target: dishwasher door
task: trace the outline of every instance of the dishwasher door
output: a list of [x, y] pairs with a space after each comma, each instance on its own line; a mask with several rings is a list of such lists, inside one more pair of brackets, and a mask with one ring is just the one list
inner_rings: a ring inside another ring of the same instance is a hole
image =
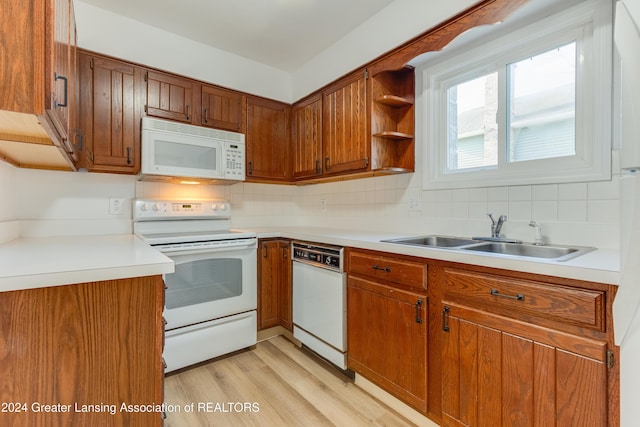
[[346, 322], [346, 274], [294, 261], [293, 266], [293, 311], [294, 337], [320, 355], [342, 368], [346, 370], [346, 351], [347, 345]]

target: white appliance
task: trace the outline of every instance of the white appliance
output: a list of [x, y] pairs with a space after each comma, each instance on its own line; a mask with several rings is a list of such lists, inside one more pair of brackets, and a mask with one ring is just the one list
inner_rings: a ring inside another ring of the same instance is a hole
[[332, 246], [324, 246], [299, 242], [292, 242], [293, 278], [293, 309], [294, 337], [316, 353], [337, 366], [343, 370], [347, 368], [346, 360], [347, 342], [346, 315], [346, 275], [343, 269], [343, 248]]
[[620, 241], [621, 271], [619, 287], [613, 306], [615, 340], [621, 349], [620, 374], [621, 427], [635, 426], [640, 418], [640, 408], [637, 403], [637, 386], [640, 382], [640, 323], [640, 179], [639, 174], [640, 168], [640, 0], [617, 1], [614, 28], [614, 41], [620, 57], [620, 156], [621, 160], [620, 195]]
[[244, 134], [190, 125], [147, 117], [142, 117], [141, 173], [139, 177], [144, 180], [194, 179], [199, 180], [215, 180], [221, 183], [231, 183], [245, 180], [245, 138]]
[[164, 316], [166, 323], [164, 356], [168, 372], [257, 344], [257, 239], [255, 233], [230, 230], [231, 209], [228, 202], [217, 200], [165, 200], [139, 199], [134, 202], [134, 233], [172, 259], [175, 263], [175, 272], [164, 275], [166, 290]]

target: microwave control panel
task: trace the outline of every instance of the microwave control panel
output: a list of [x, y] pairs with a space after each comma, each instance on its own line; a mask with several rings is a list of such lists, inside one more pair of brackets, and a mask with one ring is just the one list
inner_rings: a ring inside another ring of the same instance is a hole
[[227, 142], [225, 145], [225, 167], [224, 171], [225, 179], [240, 180], [245, 180], [245, 145], [240, 143], [231, 143]]

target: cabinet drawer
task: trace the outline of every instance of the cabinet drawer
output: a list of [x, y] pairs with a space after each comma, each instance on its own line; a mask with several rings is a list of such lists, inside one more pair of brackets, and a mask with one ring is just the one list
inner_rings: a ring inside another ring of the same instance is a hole
[[427, 289], [426, 276], [427, 267], [426, 264], [395, 257], [362, 252], [352, 251], [349, 255], [349, 273], [388, 281], [414, 287]]
[[511, 317], [522, 318], [526, 320], [532, 320], [536, 318], [561, 322], [604, 332], [604, 309], [605, 295], [602, 291], [573, 288], [533, 281], [453, 269], [446, 269], [446, 296], [450, 297], [488, 311], [500, 312]]

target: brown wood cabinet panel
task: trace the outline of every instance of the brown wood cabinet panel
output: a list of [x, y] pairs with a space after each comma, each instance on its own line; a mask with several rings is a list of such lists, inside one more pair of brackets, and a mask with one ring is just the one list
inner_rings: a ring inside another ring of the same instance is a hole
[[287, 104], [265, 99], [249, 96], [247, 100], [246, 151], [247, 167], [247, 180], [254, 182], [287, 182], [291, 180], [291, 152], [290, 139], [291, 107]]
[[42, 128], [74, 169], [73, 161], [77, 156], [76, 140], [74, 132], [75, 121], [76, 59], [76, 31], [72, 0], [7, 0], [0, 3], [0, 11], [4, 24], [0, 26], [1, 54], [3, 59], [0, 63], [0, 110], [36, 115], [40, 125], [34, 126], [25, 121], [27, 129], [23, 129], [24, 134], [14, 130], [16, 126], [10, 126], [10, 131], [5, 132], [0, 123], [0, 134], [4, 140], [42, 144], [48, 144], [41, 138]]
[[281, 258], [281, 279], [279, 283], [279, 321], [281, 326], [292, 332], [293, 330], [292, 305], [292, 265], [290, 253], [291, 253], [291, 244], [290, 240], [279, 240], [279, 247]]
[[577, 425], [607, 426], [607, 386], [606, 343], [593, 341], [587, 345], [590, 349], [585, 351], [584, 345], [587, 340], [522, 322], [517, 331], [510, 328], [513, 320], [444, 301], [442, 307], [441, 355], [442, 371], [442, 425], [447, 426]]
[[297, 179], [315, 177], [322, 175], [323, 170], [322, 149], [322, 125], [323, 121], [322, 98], [321, 93], [318, 93], [313, 96], [298, 103], [293, 106], [293, 119], [292, 130], [294, 150], [293, 171], [293, 177]]
[[367, 82], [365, 70], [359, 70], [332, 85], [323, 91], [323, 136], [324, 174], [364, 171], [368, 169], [370, 161], [370, 134], [368, 113]]
[[167, 119], [179, 121], [187, 123], [191, 123], [193, 119], [193, 94], [195, 82], [192, 80], [168, 74], [155, 71], [147, 71], [145, 78], [147, 85], [147, 98], [146, 111], [147, 115]]
[[387, 391], [421, 412], [425, 414], [427, 407], [427, 342], [426, 309], [427, 297], [425, 293], [409, 292], [349, 275], [348, 281], [348, 366]]
[[426, 262], [414, 261], [408, 260], [401, 257], [390, 254], [385, 254], [350, 250], [348, 255], [349, 267], [349, 273], [392, 282], [412, 287], [427, 289], [427, 267]]
[[90, 171], [114, 172], [136, 174], [140, 168], [140, 121], [142, 114], [141, 107], [143, 103], [139, 98], [140, 86], [143, 69], [130, 64], [82, 51], [80, 57], [81, 103], [82, 107], [81, 126], [85, 146], [83, 164]]
[[413, 68], [406, 68], [398, 71], [385, 71], [371, 77], [371, 110], [371, 144], [372, 170], [377, 170], [393, 172], [410, 172], [414, 170], [415, 164], [415, 151], [414, 136], [415, 130], [414, 109], [415, 77]]
[[261, 239], [259, 246], [258, 257], [258, 330], [264, 329], [280, 325], [286, 329], [292, 331], [292, 283], [290, 251], [290, 241], [285, 239]]
[[202, 115], [200, 123], [204, 126], [222, 129], [236, 132], [240, 132], [242, 128], [243, 118], [243, 102], [246, 102], [246, 97], [239, 92], [224, 89], [207, 85], [202, 85], [201, 91], [202, 101]]
[[[19, 413], [0, 413], [0, 424], [20, 426], [104, 425], [130, 425], [161, 426], [163, 414], [156, 412], [128, 412], [119, 410], [122, 403], [142, 405], [159, 404], [163, 401], [162, 332], [162, 295], [164, 291], [161, 276], [152, 276], [0, 293], [0, 340], [2, 347], [0, 354], [0, 376], [4, 379], [0, 392], [0, 401], [67, 405], [69, 412], [39, 412], [31, 410]], [[115, 415], [106, 412], [76, 412], [75, 407], [89, 404], [116, 405]]]
[[501, 276], [461, 270], [446, 269], [446, 296], [459, 301], [464, 301], [470, 305], [491, 311], [514, 315], [527, 315], [530, 319], [538, 318], [542, 320], [552, 319], [560, 322], [572, 324], [597, 330], [604, 331], [604, 305], [605, 295], [604, 291], [571, 288], [528, 280], [515, 279]]

